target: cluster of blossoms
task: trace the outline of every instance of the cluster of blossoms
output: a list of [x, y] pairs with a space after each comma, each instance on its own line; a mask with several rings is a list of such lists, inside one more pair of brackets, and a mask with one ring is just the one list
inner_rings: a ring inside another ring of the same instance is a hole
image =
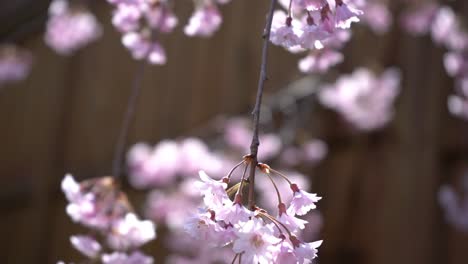
[[32, 62], [32, 56], [29, 51], [21, 49], [11, 44], [0, 45], [0, 86], [7, 83], [20, 81], [26, 78], [29, 74], [31, 68]]
[[390, 1], [380, 0], [361, 0], [355, 2], [363, 12], [363, 15], [361, 16], [362, 22], [366, 24], [375, 34], [381, 35], [385, 33], [389, 30], [392, 25], [393, 21], [393, 15], [389, 9], [388, 5]]
[[154, 259], [143, 254], [138, 248], [150, 241], [156, 238], [155, 226], [151, 221], [145, 220], [140, 220], [133, 211], [125, 194], [119, 190], [116, 183], [113, 178], [109, 177], [96, 178], [79, 183], [70, 175], [66, 175], [62, 182], [61, 186], [69, 203], [66, 208], [66, 212], [74, 222], [79, 223], [91, 229], [95, 235], [75, 235], [70, 238], [71, 244], [86, 257], [93, 261], [99, 260], [103, 263], [108, 264], [130, 264], [135, 263], [152, 264]]
[[205, 168], [210, 172], [216, 175], [221, 175], [223, 166], [233, 164], [223, 157], [212, 152], [204, 142], [197, 138], [187, 138], [179, 141], [166, 140], [159, 142], [156, 146], [152, 147], [144, 143], [140, 143], [133, 146], [128, 153], [127, 157], [127, 161], [129, 169], [129, 182], [136, 188], [143, 188], [167, 186], [176, 182], [179, 176], [183, 178], [191, 175], [195, 175], [200, 169]]
[[447, 185], [443, 185], [439, 190], [439, 202], [444, 210], [447, 222], [456, 228], [464, 232], [468, 232], [468, 172], [465, 172], [462, 183], [462, 196], [460, 196], [455, 188]]
[[[150, 189], [145, 208], [145, 216], [168, 229], [163, 238], [165, 246], [172, 252], [168, 259], [168, 263], [190, 263], [194, 264], [209, 263], [229, 263], [233, 256], [232, 250], [228, 248], [218, 249], [214, 254], [209, 243], [201, 243], [188, 235], [184, 229], [187, 219], [197, 213], [196, 209], [202, 202], [195, 178], [199, 170], [203, 170], [209, 173], [216, 179], [220, 179], [227, 174], [225, 168], [233, 167], [238, 161], [238, 157], [249, 151], [244, 147], [249, 144], [252, 134], [248, 121], [239, 117], [225, 120], [216, 120], [214, 125], [218, 135], [210, 138], [210, 146], [199, 138], [182, 138], [177, 141], [167, 140], [162, 141], [153, 147], [140, 143], [133, 146], [127, 154], [127, 160], [130, 183], [135, 187], [141, 189]], [[285, 145], [281, 138], [270, 133], [260, 135], [262, 146], [259, 153], [262, 159], [273, 162], [287, 168], [289, 178], [303, 187], [310, 187], [310, 181], [306, 176], [294, 171], [291, 166], [302, 165], [312, 165], [323, 159], [327, 151], [326, 144], [319, 140], [309, 140], [298, 146]], [[269, 185], [268, 178], [260, 177], [257, 181], [256, 188], [259, 194], [259, 201], [265, 209], [273, 210], [277, 207], [276, 198], [276, 192]], [[308, 228], [301, 230], [301, 238], [312, 239], [316, 237], [321, 225], [321, 214], [315, 210], [306, 216], [305, 220], [310, 222]], [[280, 192], [286, 192], [290, 189], [288, 182], [279, 182], [276, 186]], [[292, 162], [292, 155], [283, 155], [287, 152], [296, 154], [297, 159]], [[285, 202], [291, 201], [286, 198]]]
[[[161, 187], [176, 183], [178, 179], [194, 176], [198, 171], [203, 170], [216, 177], [222, 177], [227, 167], [231, 167], [236, 163], [235, 159], [248, 151], [248, 145], [252, 137], [252, 133], [247, 119], [233, 118], [223, 122], [220, 141], [229, 148], [230, 152], [218, 150], [214, 151], [204, 142], [198, 138], [189, 137], [177, 141], [169, 140], [163, 140], [153, 147], [145, 143], [138, 143], [131, 148], [127, 155], [127, 161], [129, 172], [129, 182], [136, 188]], [[272, 133], [260, 134], [262, 146], [258, 154], [260, 160], [268, 161], [277, 160], [282, 164], [288, 166], [293, 166], [301, 163], [314, 164], [323, 159], [327, 152], [327, 146], [323, 141], [315, 139], [302, 142], [300, 146], [283, 144], [280, 137]]]
[[440, 6], [434, 3], [429, 2], [421, 6], [417, 6], [413, 9], [411, 9], [404, 14], [402, 22], [405, 29], [409, 32], [415, 35], [423, 35], [429, 33], [434, 43], [446, 48], [447, 52], [444, 56], [444, 65], [447, 73], [455, 79], [455, 94], [451, 95], [448, 100], [448, 107], [451, 113], [462, 118], [468, 119], [468, 32], [461, 26], [461, 21], [450, 7], [446, 6]]
[[358, 129], [368, 131], [380, 128], [387, 124], [391, 119], [393, 115], [393, 103], [400, 90], [400, 74], [398, 70], [391, 68], [383, 72], [381, 76], [377, 76], [365, 68], [359, 68], [350, 75], [345, 75], [340, 77], [335, 84], [323, 86], [319, 94], [319, 99], [322, 104], [340, 113], [344, 118]]
[[[171, 33], [178, 24], [178, 19], [175, 15], [172, 8], [173, 4], [171, 0], [106, 0], [115, 7], [112, 20], [113, 25], [123, 34], [122, 38], [122, 42], [125, 47], [130, 50], [133, 58], [139, 60], [147, 60], [149, 63], [159, 65], [165, 64], [167, 59], [165, 51], [160, 42], [160, 33]], [[195, 10], [184, 29], [185, 34], [189, 36], [198, 36], [207, 37], [212, 35], [219, 27], [222, 21], [222, 18], [217, 6], [219, 4], [227, 4], [229, 0], [198, 0], [194, 2], [195, 6]]]
[[[296, 216], [305, 216], [309, 211], [316, 208], [315, 203], [322, 199], [315, 194], [306, 192], [300, 189], [297, 184], [293, 183], [284, 175], [272, 169], [267, 164], [258, 164], [260, 169], [276, 188], [275, 182], [270, 174], [277, 174], [284, 178], [290, 186], [292, 199], [289, 204], [283, 203], [281, 193], [277, 191], [278, 200], [276, 213], [272, 214], [267, 210], [259, 207], [247, 208], [243, 201], [243, 187], [248, 182], [243, 175], [239, 184], [234, 185], [228, 189], [232, 173], [220, 180], [214, 180], [207, 176], [204, 172], [200, 172], [200, 181], [196, 183], [196, 187], [202, 193], [204, 205], [190, 220], [186, 226], [186, 230], [196, 239], [206, 241], [214, 248], [230, 248], [235, 259], [239, 258], [239, 263], [310, 263], [317, 255], [317, 249], [323, 241], [305, 242], [298, 236], [306, 227], [307, 221]], [[251, 163], [247, 155], [244, 160], [246, 171]]]
[[53, 0], [49, 7], [49, 18], [47, 22], [44, 39], [47, 45], [61, 55], [70, 55], [85, 46], [99, 38], [102, 34], [102, 30], [101, 26], [94, 15], [81, 3], [72, 3], [67, 0]]
[[294, 53], [308, 51], [310, 53], [298, 63], [301, 71], [310, 73], [315, 72], [324, 72], [330, 67], [340, 63], [343, 59], [343, 55], [337, 51], [349, 40], [351, 34], [349, 30], [352, 22], [358, 22], [363, 12], [358, 9], [354, 1], [332, 0], [282, 0], [280, 2], [287, 12], [282, 11], [276, 11], [274, 15], [270, 39], [273, 44], [281, 46]]

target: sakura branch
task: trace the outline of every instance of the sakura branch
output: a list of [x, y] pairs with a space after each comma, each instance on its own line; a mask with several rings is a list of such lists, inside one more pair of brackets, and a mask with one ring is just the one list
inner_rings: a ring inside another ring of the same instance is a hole
[[270, 6], [270, 11], [269, 11], [263, 37], [264, 38], [263, 43], [261, 66], [256, 99], [255, 105], [252, 113], [253, 117], [253, 134], [251, 143], [250, 148], [250, 153], [249, 158], [251, 159], [250, 161], [249, 184], [250, 182], [248, 203], [250, 208], [253, 210], [255, 206], [255, 192], [254, 188], [255, 184], [255, 174], [257, 163], [258, 163], [257, 158], [259, 143], [259, 132], [260, 112], [265, 81], [267, 80], [267, 71], [268, 53], [268, 49], [272, 26], [273, 16], [277, 0], [272, 0]]
[[123, 158], [124, 153], [130, 127], [134, 120], [135, 114], [136, 109], [139, 97], [141, 92], [144, 73], [145, 62], [141, 62], [137, 69], [132, 86], [131, 92], [121, 126], [118, 137], [116, 143], [115, 151], [113, 159], [112, 168], [112, 175], [117, 178], [120, 177]]

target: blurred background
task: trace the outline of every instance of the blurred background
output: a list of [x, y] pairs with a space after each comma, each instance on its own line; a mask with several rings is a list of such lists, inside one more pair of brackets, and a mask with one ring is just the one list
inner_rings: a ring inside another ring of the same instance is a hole
[[[373, 131], [359, 131], [348, 126], [337, 113], [311, 100], [307, 120], [300, 124], [307, 135], [321, 139], [328, 144], [328, 154], [316, 167], [302, 172], [313, 177], [313, 191], [323, 197], [318, 206], [323, 218], [323, 226], [319, 237], [325, 241], [319, 253], [319, 264], [441, 264], [468, 264], [468, 232], [448, 223], [437, 198], [440, 185], [447, 184], [460, 190], [460, 198], [468, 160], [468, 122], [449, 113], [446, 100], [453, 91], [454, 83], [444, 70], [443, 59], [444, 49], [433, 44], [429, 36], [415, 37], [405, 33], [396, 25], [384, 35], [376, 35], [365, 26], [353, 26], [353, 37], [343, 50], [344, 62], [325, 74], [309, 77], [311, 85], [317, 82], [332, 82], [341, 73], [351, 73], [356, 67], [365, 66], [378, 72], [389, 66], [399, 66], [402, 75], [401, 92], [396, 100], [394, 117], [384, 128]], [[120, 43], [120, 35], [111, 24], [111, 7], [104, 1], [90, 1], [89, 6], [103, 26], [103, 34], [99, 40], [70, 56], [60, 56], [44, 44], [43, 36], [49, 2], [45, 0], [0, 1], [0, 42], [13, 42], [31, 51], [34, 57], [30, 75], [24, 81], [3, 85], [0, 89], [0, 238], [0, 263], [54, 263], [62, 259], [72, 259], [79, 254], [69, 245], [69, 236], [81, 230], [65, 213], [66, 200], [60, 189], [60, 183], [65, 173], [71, 173], [79, 180], [110, 175], [114, 148], [138, 64]], [[165, 66], [146, 66], [134, 124], [130, 128], [128, 146], [141, 141], [154, 144], [163, 139], [172, 139], [183, 136], [204, 136], [204, 128], [218, 116], [248, 116], [255, 99], [261, 52], [261, 34], [269, 1], [235, 0], [221, 8], [224, 20], [220, 30], [209, 39], [188, 38], [179, 30], [162, 37], [168, 60]], [[274, 96], [305, 76], [297, 68], [298, 57], [276, 47], [271, 47], [266, 96]], [[468, 14], [468, 1], [447, 1], [462, 18]], [[130, 199], [137, 209], [144, 198], [142, 193], [126, 186]], [[190, 16], [192, 5], [177, 4], [176, 13], [183, 19]], [[159, 241], [146, 246], [146, 253], [156, 254], [161, 250]], [[401, 10], [397, 5], [391, 9], [397, 13]]]

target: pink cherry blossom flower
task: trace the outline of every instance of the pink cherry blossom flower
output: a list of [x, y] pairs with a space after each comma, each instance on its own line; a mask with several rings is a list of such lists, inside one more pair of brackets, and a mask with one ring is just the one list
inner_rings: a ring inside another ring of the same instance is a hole
[[380, 76], [376, 76], [368, 70], [362, 68], [356, 70], [352, 75], [345, 75], [338, 79], [335, 85], [329, 86], [325, 86], [319, 93], [319, 99], [321, 103], [330, 108], [337, 110], [348, 121], [357, 128], [363, 130], [370, 130], [377, 129], [385, 125], [391, 120], [393, 113], [392, 103], [399, 92], [400, 73], [395, 69], [388, 69]]
[[98, 256], [102, 249], [101, 245], [93, 238], [89, 236], [83, 235], [76, 235], [70, 237], [70, 241], [73, 246], [74, 247], [79, 251], [86, 256], [90, 258], [95, 258]]
[[457, 52], [447, 52], [444, 56], [444, 64], [446, 71], [450, 76], [455, 77], [463, 76], [464, 75], [468, 75], [468, 60], [467, 56], [461, 53]]
[[464, 232], [468, 232], [468, 198], [467, 194], [468, 186], [468, 175], [466, 171], [462, 178], [462, 190], [464, 195], [459, 194], [455, 188], [448, 185], [444, 185], [439, 189], [438, 196], [439, 203], [444, 211], [446, 221], [455, 228]]
[[313, 259], [317, 257], [317, 252], [318, 252], [317, 248], [321, 245], [323, 241], [322, 240], [309, 243], [304, 243], [302, 242], [297, 245], [299, 246], [295, 246], [294, 251], [296, 257], [298, 261], [298, 263], [302, 264], [303, 263], [307, 263], [304, 261]]
[[364, 7], [362, 18], [371, 29], [375, 33], [380, 35], [386, 33], [390, 28], [392, 24], [393, 20], [392, 14], [386, 4], [379, 2], [368, 2]]
[[151, 46], [147, 56], [148, 58], [148, 62], [154, 65], [162, 65], [166, 64], [167, 60], [166, 58], [166, 54], [164, 49], [159, 43], [154, 41]]
[[222, 207], [227, 203], [231, 202], [228, 197], [225, 189], [227, 188], [227, 183], [223, 181], [219, 181], [211, 179], [205, 172], [201, 171], [200, 170], [199, 174], [201, 181], [195, 183], [194, 185], [200, 192], [203, 195], [204, 203], [208, 208], [215, 209]]
[[285, 47], [286, 48], [291, 48], [300, 45], [300, 37], [302, 34], [302, 27], [301, 23], [297, 20], [287, 16], [283, 11], [275, 11], [273, 18], [271, 31], [270, 36], [270, 40], [273, 44]]
[[330, 49], [322, 49], [322, 50], [310, 53], [305, 57], [299, 61], [298, 66], [301, 72], [306, 73], [323, 73], [327, 71], [332, 67], [342, 62], [344, 58], [343, 54], [337, 51]]
[[164, 33], [168, 33], [172, 32], [177, 25], [178, 23], [178, 19], [175, 15], [170, 9], [164, 7], [162, 8], [149, 9], [147, 10], [149, 11], [145, 12], [146, 18], [150, 27], [154, 29], [158, 29], [159, 31]]
[[186, 222], [185, 229], [191, 237], [195, 238], [198, 241], [203, 241], [203, 243], [207, 243], [210, 247], [221, 247], [226, 245], [230, 243], [235, 239], [235, 235], [233, 230], [230, 226], [220, 225], [224, 222], [219, 222], [214, 219], [215, 215], [213, 211], [208, 211], [200, 209], [199, 213], [192, 217], [188, 218], [188, 221]]
[[430, 31], [432, 22], [437, 11], [439, 7], [438, 5], [432, 2], [425, 2], [421, 5], [404, 11], [401, 17], [401, 24], [404, 29], [409, 33], [415, 35], [424, 35]]
[[233, 244], [233, 251], [238, 254], [242, 253], [242, 259], [244, 263], [257, 263], [262, 264], [273, 263], [276, 255], [276, 249], [274, 245], [281, 242], [281, 239], [274, 236], [272, 225], [264, 225], [260, 219], [253, 218], [242, 226], [241, 228], [236, 230], [236, 233], [238, 237]]
[[313, 11], [318, 10], [322, 8], [327, 4], [327, 0], [292, 0], [297, 3], [295, 4], [301, 7], [310, 11]]
[[153, 264], [154, 262], [152, 257], [148, 256], [145, 255], [138, 251], [135, 251], [134, 253], [128, 254], [120, 252], [116, 252], [109, 254], [103, 254], [101, 258], [102, 263], [105, 264]]
[[223, 206], [216, 211], [216, 215], [217, 219], [223, 220], [225, 223], [230, 224], [235, 226], [240, 225], [241, 225], [246, 222], [254, 216], [253, 212], [249, 210], [244, 206], [238, 202], [233, 202], [235, 203], [228, 203]]
[[284, 203], [282, 203], [278, 205], [279, 211], [278, 215], [277, 220], [283, 224], [293, 233], [297, 233], [300, 229], [304, 229], [306, 224], [308, 223], [307, 221], [296, 217], [294, 215], [290, 215], [287, 213], [286, 206]]
[[321, 42], [330, 36], [330, 35], [327, 31], [323, 31], [316, 25], [305, 25], [302, 29], [303, 33], [300, 37], [299, 42], [300, 42], [300, 46], [305, 49], [315, 49], [313, 48], [319, 49], [323, 48], [323, 43]]
[[315, 209], [316, 207], [315, 203], [322, 199], [316, 195], [317, 194], [307, 192], [299, 189], [299, 187], [295, 184], [291, 184], [291, 188], [293, 191], [293, 198], [287, 211], [289, 215], [303, 215], [307, 214], [310, 210]]
[[435, 43], [442, 44], [449, 38], [452, 33], [452, 31], [458, 27], [458, 21], [454, 12], [451, 8], [446, 7], [442, 7], [437, 12], [432, 23], [431, 30], [431, 35]]
[[114, 222], [112, 226], [112, 231], [108, 237], [108, 242], [110, 246], [114, 249], [119, 250], [123, 250], [131, 248], [137, 248], [156, 238], [156, 234], [154, 225], [151, 221], [147, 220], [142, 221], [138, 219], [136, 215], [132, 213], [128, 213], [125, 217]]
[[458, 95], [450, 95], [448, 99], [448, 108], [451, 114], [458, 116], [467, 120], [468, 120], [468, 101], [467, 97], [463, 97]]
[[271, 32], [270, 39], [273, 44], [282, 46], [286, 48], [291, 48], [297, 46], [299, 46], [300, 42], [301, 30], [297, 28], [293, 28], [292, 26], [283, 25], [283, 26], [276, 28]]
[[278, 247], [277, 252], [276, 262], [278, 263], [285, 264], [296, 264], [298, 263], [298, 259], [294, 253], [294, 249], [292, 244], [285, 240], [276, 246]]
[[184, 29], [185, 34], [189, 36], [195, 36], [208, 37], [212, 35], [219, 27], [222, 21], [221, 15], [219, 11], [215, 5], [205, 5], [196, 10], [192, 15], [188, 23]]
[[142, 12], [139, 6], [134, 4], [126, 3], [121, 3], [116, 6], [116, 8], [113, 12], [112, 23], [119, 31], [123, 32], [127, 32], [137, 30], [139, 26], [139, 21], [142, 16]]
[[347, 29], [350, 28], [352, 22], [360, 22], [359, 17], [364, 13], [360, 10], [356, 9], [355, 8], [344, 3], [343, 0], [336, 0], [335, 19], [336, 27], [343, 29]]
[[49, 20], [47, 21], [45, 37], [45, 42], [58, 53], [62, 55], [70, 55], [79, 49], [94, 41], [102, 35], [102, 29], [94, 15], [82, 7], [73, 9], [66, 0], [53, 0], [49, 8]]
[[116, 187], [114, 181], [109, 177], [104, 177], [85, 181], [81, 183], [76, 182], [72, 176], [67, 174], [61, 184], [62, 190], [64, 192], [69, 203], [66, 208], [66, 211], [73, 221], [80, 223], [88, 227], [100, 230], [104, 230], [110, 227], [113, 221], [122, 217], [131, 210], [125, 195], [122, 193], [116, 193]]

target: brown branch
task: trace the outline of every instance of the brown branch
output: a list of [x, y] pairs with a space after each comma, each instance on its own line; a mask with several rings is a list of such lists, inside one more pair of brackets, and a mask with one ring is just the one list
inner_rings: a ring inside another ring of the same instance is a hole
[[277, 0], [271, 0], [270, 9], [268, 15], [267, 22], [264, 30], [263, 37], [263, 42], [262, 57], [260, 73], [258, 84], [256, 100], [255, 106], [252, 113], [253, 117], [253, 135], [251, 144], [250, 149], [250, 154], [252, 159], [252, 163], [250, 168], [249, 183], [249, 191], [248, 204], [250, 209], [254, 209], [255, 205], [255, 195], [254, 191], [255, 181], [255, 176], [256, 166], [258, 162], [257, 158], [258, 148], [260, 144], [259, 139], [259, 129], [260, 111], [264, 87], [265, 83], [267, 80], [267, 71], [268, 49], [272, 23], [274, 11], [276, 6]]
[[116, 144], [112, 166], [112, 174], [114, 178], [120, 178], [122, 161], [125, 148], [127, 141], [129, 130], [134, 120], [135, 113], [138, 100], [141, 90], [144, 72], [144, 68], [147, 61], [143, 60], [138, 67], [133, 81], [131, 94], [128, 101], [126, 111], [123, 119], [118, 138]]

